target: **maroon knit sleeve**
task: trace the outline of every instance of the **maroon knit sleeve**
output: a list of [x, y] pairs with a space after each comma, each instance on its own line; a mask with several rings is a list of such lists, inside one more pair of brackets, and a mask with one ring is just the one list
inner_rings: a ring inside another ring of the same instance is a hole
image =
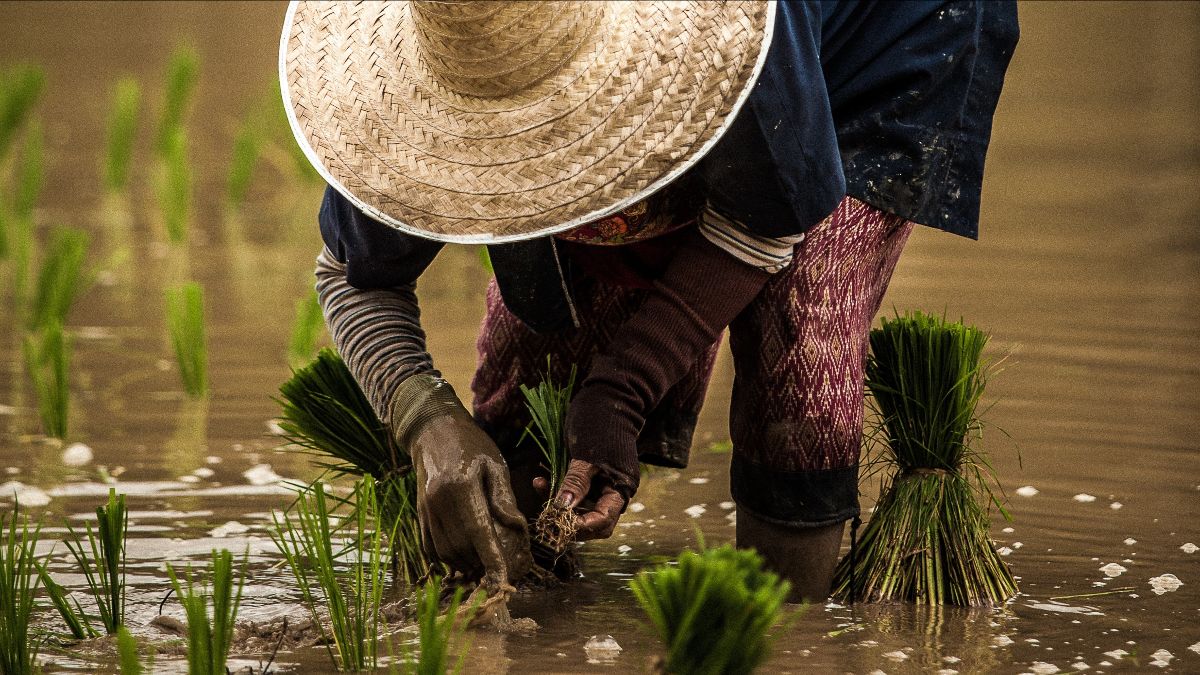
[[771, 274], [734, 259], [694, 230], [686, 238], [637, 311], [624, 323], [606, 351], [594, 357], [591, 369], [573, 401], [567, 418], [567, 441], [572, 458], [591, 462], [627, 500], [638, 488], [639, 474], [636, 441], [647, 415], [696, 360], [761, 290]]

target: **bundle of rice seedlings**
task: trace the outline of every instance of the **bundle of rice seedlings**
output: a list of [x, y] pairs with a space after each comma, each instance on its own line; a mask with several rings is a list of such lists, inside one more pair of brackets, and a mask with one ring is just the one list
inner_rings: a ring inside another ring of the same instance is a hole
[[684, 551], [676, 566], [666, 565], [639, 574], [630, 584], [636, 598], [666, 645], [667, 652], [660, 664], [660, 672], [696, 674], [733, 674], [750, 673], [767, 658], [771, 643], [768, 631], [778, 623], [791, 585], [763, 569], [762, 559], [752, 550], [737, 550], [728, 545], [706, 550], [701, 543], [701, 552]]
[[577, 517], [572, 508], [564, 507], [558, 503], [556, 498], [570, 460], [565, 439], [565, 421], [577, 374], [576, 369], [573, 365], [566, 385], [561, 387], [555, 384], [550, 375], [552, 365], [548, 356], [546, 373], [536, 387], [531, 388], [521, 384], [520, 390], [525, 398], [531, 421], [522, 438], [531, 437], [542, 453], [548, 471], [549, 497], [534, 526], [534, 535], [537, 540], [557, 553], [563, 553], [575, 539], [578, 526]]
[[156, 138], [156, 147], [161, 155], [166, 156], [174, 135], [182, 129], [187, 112], [194, 95], [199, 75], [199, 56], [192, 47], [179, 44], [172, 53], [167, 69], [163, 103]]
[[0, 161], [5, 158], [14, 140], [35, 106], [41, 94], [45, 80], [44, 74], [41, 68], [28, 65], [17, 65], [0, 71]]
[[[348, 518], [336, 526], [331, 526], [332, 513], [323, 483], [315, 482], [309, 491], [300, 495], [291, 511], [275, 516], [271, 537], [283, 554], [296, 579], [313, 622], [324, 630], [318, 607], [327, 611], [330, 624], [329, 639], [324, 641], [332, 661], [339, 670], [352, 671], [376, 667], [379, 613], [385, 582], [383, 537], [379, 536], [384, 530], [376, 502], [374, 481], [368, 474], [356, 486], [354, 500], [356, 506]], [[347, 549], [335, 552], [335, 537], [348, 541]]]
[[239, 567], [235, 570], [232, 553], [227, 550], [213, 550], [210, 576], [211, 582], [198, 587], [190, 570], [180, 576], [168, 562], [167, 571], [176, 594], [185, 610], [188, 630], [187, 655], [189, 675], [222, 675], [226, 673], [226, 663], [233, 639], [235, 623], [243, 591], [246, 562], [244, 557]]
[[108, 118], [107, 135], [107, 150], [104, 166], [106, 187], [111, 191], [120, 191], [127, 188], [136, 134], [141, 97], [141, 87], [133, 77], [124, 77], [117, 82], [113, 94]]
[[158, 191], [159, 203], [163, 222], [171, 244], [181, 244], [186, 242], [190, 214], [192, 194], [192, 173], [187, 154], [187, 135], [185, 130], [181, 127], [172, 129], [164, 142], [162, 149], [164, 169]]
[[37, 672], [36, 660], [42, 641], [30, 635], [31, 620], [36, 604], [36, 595], [40, 581], [35, 553], [40, 533], [40, 524], [31, 530], [28, 517], [21, 518], [17, 503], [10, 514], [0, 514], [0, 533], [4, 534], [0, 547], [0, 673], [7, 675], [24, 675]]
[[55, 229], [43, 259], [34, 290], [33, 301], [28, 317], [28, 328], [32, 330], [41, 329], [51, 322], [64, 323], [75, 300], [89, 283], [82, 272], [89, 242], [89, 235], [81, 229], [61, 227]]
[[126, 592], [126, 547], [128, 528], [128, 512], [125, 505], [125, 495], [118, 495], [115, 489], [110, 489], [107, 504], [96, 509], [98, 522], [95, 530], [87, 522], [84, 538], [89, 546], [85, 549], [78, 533], [68, 524], [68, 530], [72, 538], [63, 541], [83, 574], [90, 593], [96, 602], [102, 624], [107, 634], [113, 635], [124, 625]]
[[202, 287], [196, 281], [168, 288], [166, 292], [167, 324], [171, 341], [186, 393], [193, 398], [203, 398], [207, 393], [207, 358]]
[[871, 332], [866, 381], [875, 403], [886, 439], [886, 461], [896, 468], [853, 552], [841, 561], [835, 573], [835, 596], [852, 601], [895, 602], [984, 606], [1004, 603], [1018, 591], [1014, 579], [988, 536], [989, 516], [977, 495], [999, 505], [987, 484], [988, 461], [977, 447], [981, 426], [977, 411], [990, 369], [980, 358], [989, 336], [979, 329], [918, 312], [888, 320]]
[[313, 290], [301, 300], [297, 300], [295, 304], [295, 318], [293, 322], [289, 341], [288, 354], [289, 363], [294, 367], [298, 367], [312, 360], [316, 354], [318, 342], [324, 333], [325, 326], [324, 319], [316, 291]]
[[59, 439], [65, 439], [68, 431], [70, 392], [69, 384], [70, 342], [57, 320], [52, 319], [39, 330], [26, 336], [24, 344], [24, 353], [27, 371], [33, 386], [38, 405], [39, 416], [43, 432], [48, 436]]
[[391, 435], [378, 417], [340, 356], [332, 348], [322, 348], [311, 363], [293, 371], [292, 377], [280, 386], [282, 415], [279, 424], [287, 441], [313, 454], [316, 464], [336, 475], [369, 476], [374, 478], [382, 517], [392, 535], [393, 564], [398, 577], [411, 584], [426, 573], [431, 565], [420, 547], [420, 532], [416, 508], [416, 483], [409, 456], [394, 444]]

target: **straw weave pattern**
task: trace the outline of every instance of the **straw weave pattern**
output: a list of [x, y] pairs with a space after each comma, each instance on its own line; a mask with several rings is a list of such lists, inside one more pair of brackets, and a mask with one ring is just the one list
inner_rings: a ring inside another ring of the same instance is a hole
[[720, 2], [571, 2], [301, 3], [294, 12], [285, 59], [287, 86], [298, 129], [330, 176], [368, 206], [411, 228], [432, 234], [509, 236], [546, 230], [574, 220], [603, 216], [681, 167], [724, 128], [735, 100], [749, 86], [762, 44], [769, 8], [760, 0]]

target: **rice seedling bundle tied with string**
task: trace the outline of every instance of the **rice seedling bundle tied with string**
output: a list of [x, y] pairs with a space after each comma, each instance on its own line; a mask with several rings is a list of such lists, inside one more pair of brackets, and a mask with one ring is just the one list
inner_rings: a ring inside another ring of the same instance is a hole
[[982, 432], [977, 409], [991, 369], [981, 358], [989, 336], [979, 329], [918, 312], [888, 320], [871, 332], [866, 377], [886, 440], [886, 460], [895, 469], [852, 553], [843, 559], [836, 570], [834, 596], [851, 601], [902, 602], [980, 606], [1002, 604], [1016, 593], [1016, 582], [988, 536], [989, 514], [982, 501], [993, 503], [1008, 517], [989, 488], [990, 464], [977, 446]]
[[292, 377], [280, 386], [282, 417], [279, 424], [287, 441], [313, 454], [316, 464], [336, 475], [370, 476], [375, 479], [375, 488], [385, 529], [391, 533], [393, 561], [398, 577], [412, 583], [425, 574], [430, 565], [420, 546], [420, 530], [416, 510], [416, 480], [408, 454], [396, 445], [340, 356], [332, 348], [322, 348], [312, 362], [293, 371]]

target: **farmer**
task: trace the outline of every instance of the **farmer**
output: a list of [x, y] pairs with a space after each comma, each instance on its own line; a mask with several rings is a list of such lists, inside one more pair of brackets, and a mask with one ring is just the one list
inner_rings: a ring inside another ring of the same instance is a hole
[[[453, 568], [500, 588], [526, 571], [531, 559], [526, 523], [548, 496], [580, 513], [579, 539], [608, 538], [639, 485], [639, 462], [683, 468], [721, 334], [728, 328], [735, 370], [730, 416], [737, 546], [756, 548], [804, 599], [826, 598], [846, 522], [858, 516], [857, 469], [863, 420], [863, 371], [868, 329], [914, 222], [976, 238], [984, 158], [1003, 75], [1017, 38], [1016, 11], [1011, 3], [577, 2], [293, 3], [286, 20], [280, 63], [285, 102], [298, 140], [329, 184], [318, 220], [326, 247], [317, 260], [317, 289], [336, 347], [417, 470], [419, 513], [425, 548]], [[487, 244], [494, 271], [478, 346], [473, 415], [434, 367], [420, 322], [416, 282], [445, 242]], [[536, 384], [548, 364], [555, 382], [565, 382], [571, 363], [582, 375], [565, 427], [571, 460], [561, 492], [547, 496], [537, 449], [518, 442], [528, 420], [518, 386]]]

